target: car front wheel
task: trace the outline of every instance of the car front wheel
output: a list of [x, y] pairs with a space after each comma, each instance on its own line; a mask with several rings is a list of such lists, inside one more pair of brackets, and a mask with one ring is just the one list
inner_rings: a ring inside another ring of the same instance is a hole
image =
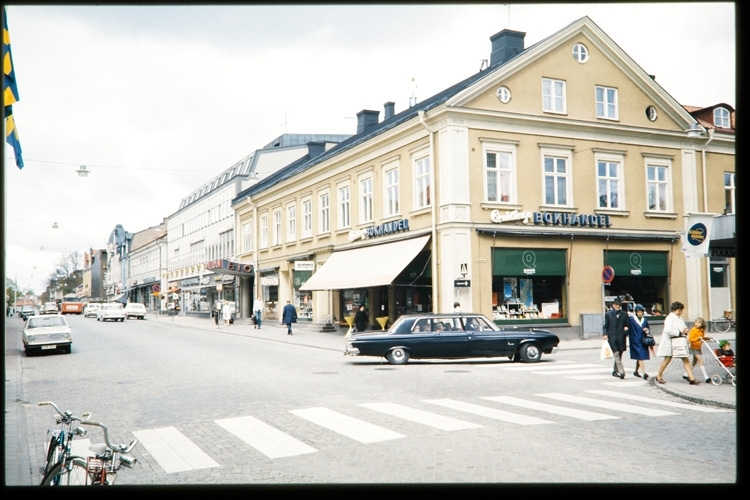
[[385, 357], [390, 364], [399, 365], [404, 364], [408, 361], [410, 356], [408, 351], [400, 347], [396, 347], [398, 348], [394, 348], [387, 353]]
[[531, 363], [540, 361], [542, 352], [537, 344], [529, 343], [525, 344], [521, 347], [520, 354], [522, 361], [526, 363]]

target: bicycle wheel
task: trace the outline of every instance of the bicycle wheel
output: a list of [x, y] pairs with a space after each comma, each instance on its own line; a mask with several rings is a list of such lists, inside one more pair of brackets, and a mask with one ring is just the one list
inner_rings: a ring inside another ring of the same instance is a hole
[[44, 477], [40, 486], [80, 486], [87, 485], [87, 471], [85, 459], [78, 457], [70, 457], [67, 464], [59, 463], [52, 468]]
[[714, 323], [714, 328], [717, 332], [724, 333], [728, 332], [730, 330], [731, 326], [731, 322], [726, 318], [720, 318], [722, 319], [715, 320]]

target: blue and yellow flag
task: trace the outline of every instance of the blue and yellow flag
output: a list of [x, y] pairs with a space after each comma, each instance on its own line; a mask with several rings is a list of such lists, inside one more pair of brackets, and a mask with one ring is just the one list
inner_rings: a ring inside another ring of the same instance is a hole
[[2, 54], [3, 62], [3, 95], [4, 115], [6, 122], [6, 142], [14, 148], [16, 164], [20, 169], [24, 166], [19, 138], [12, 112], [12, 104], [19, 101], [19, 98], [11, 53], [10, 38], [7, 23], [7, 13], [5, 7], [3, 7], [3, 50]]

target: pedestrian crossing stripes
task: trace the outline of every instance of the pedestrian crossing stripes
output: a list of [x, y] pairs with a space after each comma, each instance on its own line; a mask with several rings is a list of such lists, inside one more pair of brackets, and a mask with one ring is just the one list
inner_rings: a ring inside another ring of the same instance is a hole
[[[567, 418], [585, 421], [600, 421], [627, 418], [628, 414], [656, 417], [676, 415], [676, 411], [727, 412], [732, 410], [647, 397], [614, 390], [583, 390], [587, 396], [554, 392], [527, 395], [523, 397], [507, 396], [479, 396], [476, 402], [448, 398], [422, 400], [411, 405], [384, 402], [358, 403], [359, 407], [373, 412], [356, 418], [328, 408], [320, 407], [290, 410], [291, 414], [311, 423], [366, 445], [408, 437], [393, 429], [393, 421], [383, 426], [374, 424], [379, 415], [386, 415], [427, 427], [448, 432], [480, 428], [488, 424], [483, 419], [491, 419], [518, 426], [554, 424]], [[166, 473], [172, 473], [222, 466], [174, 426], [133, 432], [140, 443], [139, 447], [145, 457], [151, 456]], [[214, 420], [216, 425], [227, 431], [226, 435], [243, 442], [265, 457], [274, 460], [314, 453], [319, 450], [303, 442], [304, 436], [294, 436], [253, 416], [246, 416]], [[429, 409], [438, 408], [456, 411], [475, 418], [462, 419], [418, 408], [429, 404]], [[88, 456], [89, 439], [73, 441], [74, 455]], [[560, 419], [552, 420], [529, 414], [528, 410]], [[593, 411], [589, 408], [598, 408], [604, 411]]]
[[71, 442], [71, 454], [75, 456], [85, 457], [94, 455], [94, 453], [89, 450], [91, 443], [90, 439], [85, 438], [83, 439], [76, 439]]
[[220, 465], [216, 462], [189, 439], [172, 426], [158, 429], [137, 431], [133, 434], [167, 473], [171, 473], [196, 469], [215, 467]]

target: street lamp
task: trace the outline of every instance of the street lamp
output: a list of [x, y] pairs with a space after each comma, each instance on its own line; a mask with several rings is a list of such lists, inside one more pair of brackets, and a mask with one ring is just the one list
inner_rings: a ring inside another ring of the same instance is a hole
[[81, 165], [76, 171], [77, 172], [79, 177], [87, 177], [90, 171], [88, 171], [86, 166], [85, 165]]

